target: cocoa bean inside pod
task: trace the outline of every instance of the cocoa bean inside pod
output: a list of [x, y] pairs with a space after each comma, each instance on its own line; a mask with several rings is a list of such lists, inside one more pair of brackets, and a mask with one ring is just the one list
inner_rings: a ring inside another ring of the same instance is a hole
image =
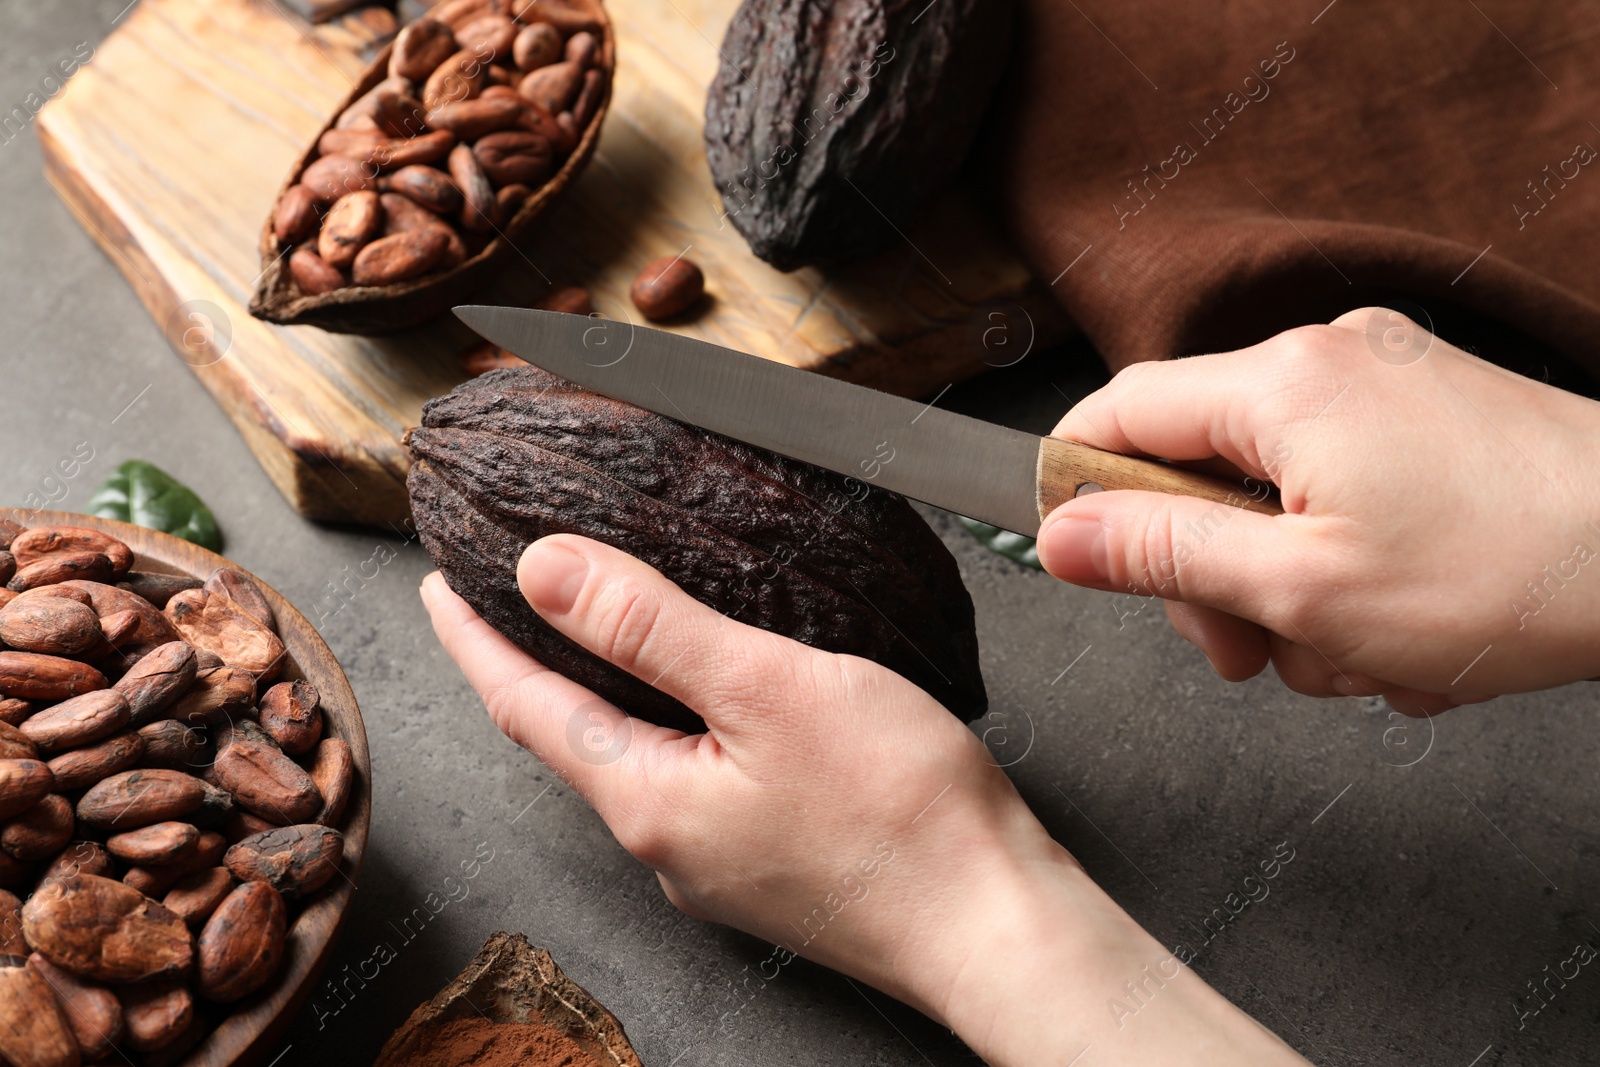
[[114, 873], [110, 856], [99, 843], [90, 841], [77, 841], [70, 844], [50, 862], [40, 876], [40, 885], [52, 879], [81, 874], [110, 878]]
[[330, 208], [318, 238], [317, 250], [324, 262], [337, 269], [347, 269], [354, 261], [358, 252], [382, 230], [382, 213], [376, 190], [366, 190], [345, 195]]
[[12, 519], [0, 519], [0, 550], [9, 550], [15, 538], [24, 532], [26, 528]]
[[123, 987], [120, 995], [126, 1030], [126, 1042], [129, 1048], [139, 1052], [152, 1052], [169, 1046], [186, 1032], [194, 1019], [194, 1003], [191, 993], [182, 983], [170, 981]]
[[72, 698], [38, 712], [21, 725], [20, 730], [38, 746], [41, 753], [48, 755], [92, 744], [120, 731], [128, 725], [130, 717], [128, 701], [120, 691], [105, 689]]
[[440, 228], [423, 228], [379, 238], [364, 247], [354, 261], [351, 275], [356, 285], [371, 286], [389, 285], [419, 277], [434, 269], [442, 260], [450, 245], [450, 236]]
[[166, 608], [166, 613], [182, 637], [191, 645], [212, 651], [228, 666], [247, 670], [260, 681], [269, 682], [281, 672], [286, 654], [285, 646], [275, 633], [226, 596], [201, 590], [187, 591], [174, 596]]
[[46, 598], [31, 598], [0, 608], [0, 642], [16, 650], [71, 657], [85, 653], [96, 646], [102, 638], [99, 618], [91, 608], [67, 598], [50, 597]]
[[455, 35], [461, 49], [469, 51], [489, 62], [512, 62], [513, 44], [520, 28], [511, 18], [499, 14], [487, 14], [466, 23]]
[[487, 374], [428, 404], [409, 440], [415, 461], [408, 483], [420, 538], [451, 587], [500, 632], [546, 664], [644, 719], [693, 731], [702, 728], [697, 716], [675, 700], [571, 644], [544, 623], [527, 605], [516, 584], [516, 565], [529, 542], [553, 533], [577, 533], [609, 543], [648, 562], [714, 610], [820, 648], [874, 660], [917, 683], [961, 718], [974, 719], [986, 710], [972, 606], [953, 557], [907, 502], [890, 494], [579, 389], [562, 379], [531, 367]]
[[81, 1062], [80, 1051], [60, 1002], [42, 974], [19, 961], [0, 961], [0, 1058], [14, 1067], [76, 1067]]
[[205, 925], [199, 937], [197, 985], [201, 996], [221, 1004], [234, 1002], [263, 987], [277, 971], [282, 961], [287, 925], [287, 910], [280, 892], [261, 882], [253, 881], [239, 886], [220, 904]]
[[19, 567], [26, 566], [53, 556], [69, 556], [91, 553], [104, 554], [111, 564], [114, 575], [121, 575], [128, 571], [132, 563], [132, 551], [126, 544], [106, 533], [86, 528], [66, 526], [45, 526], [30, 529], [15, 537], [9, 548]]
[[343, 854], [343, 835], [331, 828], [314, 824], [280, 827], [244, 839], [228, 850], [225, 861], [227, 868], [242, 882], [265, 882], [290, 899], [309, 895], [324, 886], [336, 873]]
[[0, 820], [9, 820], [30, 810], [54, 790], [54, 777], [47, 765], [36, 760], [22, 759], [0, 759]]
[[16, 860], [0, 850], [0, 888], [22, 892], [34, 884], [34, 867]]
[[461, 49], [442, 63], [428, 76], [423, 91], [422, 102], [427, 111], [431, 111], [449, 103], [469, 99], [478, 95], [482, 88], [488, 59], [471, 50]]
[[508, 14], [522, 23], [546, 22], [554, 26], [564, 34], [598, 30], [600, 23], [594, 12], [588, 8], [559, 0], [508, 0]]
[[109, 990], [86, 981], [54, 965], [37, 952], [28, 958], [28, 967], [39, 972], [56, 996], [82, 1055], [83, 1063], [97, 1062], [112, 1054], [125, 1033], [122, 1007], [116, 996]]
[[572, 108], [572, 113], [575, 125], [579, 128], [587, 127], [598, 109], [607, 85], [607, 75], [603, 70], [589, 69], [585, 74], [582, 88]]
[[493, 187], [469, 145], [462, 144], [453, 149], [449, 157], [450, 175], [463, 200], [461, 222], [464, 229], [479, 232], [493, 230], [501, 222], [498, 203]]
[[[277, 632], [275, 614], [260, 586], [248, 575], [236, 568], [225, 567], [215, 570], [206, 581], [203, 587], [209, 592], [226, 596], [265, 627]], [[378, 213], [383, 216], [384, 210]]]
[[461, 194], [449, 176], [430, 167], [413, 166], [401, 168], [386, 178], [386, 190], [402, 194], [418, 204], [441, 215], [452, 214], [461, 207]]
[[309, 295], [317, 295], [345, 287], [348, 283], [343, 274], [328, 264], [312, 248], [300, 247], [291, 254], [289, 264], [291, 276], [300, 290]]
[[311, 751], [322, 737], [324, 722], [316, 687], [309, 680], [299, 679], [291, 682], [280, 682], [267, 691], [260, 699], [258, 720], [263, 730], [290, 756], [301, 756]]
[[372, 116], [379, 130], [395, 138], [407, 138], [416, 137], [426, 132], [427, 126], [424, 107], [410, 90], [409, 86], [403, 88], [398, 84], [384, 83], [374, 95]]
[[473, 141], [486, 134], [517, 126], [525, 111], [527, 105], [519, 99], [495, 96], [447, 104], [428, 113], [427, 119], [430, 126], [449, 131], [463, 141]]
[[36, 745], [17, 727], [0, 721], [0, 759], [38, 759], [39, 753]]
[[570, 61], [563, 61], [533, 70], [524, 76], [518, 87], [519, 94], [543, 107], [553, 115], [566, 110], [576, 98], [583, 84], [584, 68], [578, 64]]
[[19, 592], [42, 586], [57, 584], [72, 580], [84, 580], [102, 582], [110, 580], [114, 573], [111, 560], [100, 552], [83, 552], [66, 555], [51, 555], [24, 566], [19, 566], [15, 574], [6, 584], [9, 589]]
[[460, 50], [450, 26], [433, 18], [424, 16], [405, 26], [396, 37], [389, 61], [389, 75], [421, 83], [449, 57]]
[[319, 197], [303, 184], [296, 184], [287, 191], [280, 200], [274, 216], [274, 233], [278, 240], [285, 245], [298, 244], [316, 232], [320, 222]]
[[235, 880], [227, 868], [213, 867], [190, 875], [180, 880], [163, 898], [163, 905], [183, 919], [192, 928], [202, 926], [234, 888]]
[[300, 183], [311, 191], [321, 204], [331, 204], [351, 192], [377, 188], [377, 168], [369, 162], [342, 155], [322, 156], [309, 165], [302, 174]]
[[146, 748], [145, 739], [137, 733], [129, 732], [114, 736], [96, 744], [66, 752], [49, 759], [47, 764], [56, 778], [56, 788], [63, 792], [74, 792], [85, 789], [107, 777], [136, 766], [144, 755]]
[[537, 22], [522, 29], [513, 43], [513, 56], [516, 66], [523, 71], [530, 71], [558, 61], [563, 56], [563, 41], [560, 32], [549, 23]]
[[[16, 574], [16, 565], [14, 557], [7, 551], [0, 550], [0, 583], [7, 583]], [[15, 590], [5, 589], [8, 598], [15, 595]]]
[[28, 863], [44, 860], [55, 854], [72, 840], [74, 829], [74, 813], [71, 803], [61, 796], [51, 794], [30, 810], [14, 818], [0, 827], [0, 849], [18, 861]]
[[197, 662], [194, 648], [186, 642], [176, 641], [159, 646], [136, 661], [112, 688], [127, 697], [130, 714], [130, 723], [137, 728], [149, 723], [171, 706], [193, 685], [197, 674]]
[[182, 772], [163, 769], [140, 769], [113, 775], [89, 789], [78, 803], [77, 816], [87, 826], [100, 831], [124, 831], [173, 820], [195, 821], [204, 808], [222, 806], [211, 795], [221, 791], [193, 776]]
[[530, 132], [509, 130], [484, 135], [472, 147], [473, 154], [484, 172], [495, 184], [503, 186], [515, 184], [540, 185], [554, 170], [554, 149], [548, 140]]
[[185, 924], [168, 910], [123, 883], [88, 875], [75, 875], [54, 879], [42, 886], [23, 906], [24, 934], [29, 945], [52, 963], [81, 977], [109, 983], [132, 983], [187, 974], [193, 963], [193, 940]]

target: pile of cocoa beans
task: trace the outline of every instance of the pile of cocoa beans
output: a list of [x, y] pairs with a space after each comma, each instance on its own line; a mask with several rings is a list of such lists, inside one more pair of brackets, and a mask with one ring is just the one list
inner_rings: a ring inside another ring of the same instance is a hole
[[296, 286], [308, 296], [351, 286], [390, 286], [454, 268], [482, 250], [540, 187], [549, 181], [575, 149], [605, 96], [608, 73], [599, 63], [604, 26], [594, 12], [557, 0], [448, 0], [401, 30], [391, 50], [387, 77], [349, 106], [320, 138], [315, 157], [279, 201], [272, 225], [281, 248], [293, 247], [288, 266]]
[[81, 1063], [176, 1064], [242, 999], [268, 988], [278, 976], [294, 908], [335, 879], [343, 856], [342, 824], [355, 773], [351, 748], [326, 732], [317, 689], [294, 673], [269, 603], [247, 574], [222, 568], [205, 580], [136, 570], [129, 546], [97, 530], [67, 526], [24, 527], [0, 519], [0, 861], [0, 1061], [28, 1067], [76, 1067]]

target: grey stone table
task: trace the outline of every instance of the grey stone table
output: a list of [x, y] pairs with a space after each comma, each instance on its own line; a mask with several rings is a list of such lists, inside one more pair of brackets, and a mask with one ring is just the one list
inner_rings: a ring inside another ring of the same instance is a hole
[[[1529, 992], [1561, 969], [1581, 941], [1600, 946], [1599, 686], [1568, 688], [1400, 727], [1371, 701], [1316, 702], [1290, 695], [1272, 678], [1228, 686], [1168, 629], [1159, 605], [1074, 590], [984, 551], [948, 517], [933, 515], [976, 599], [985, 669], [997, 714], [991, 740], [1034, 809], [1120, 902], [1169, 946], [1188, 945], [1200, 973], [1318, 1064], [1589, 1064], [1600, 1029], [1600, 964]], [[35, 492], [71, 510], [124, 458], [144, 457], [189, 482], [217, 511], [232, 558], [266, 578], [314, 619], [348, 672], [366, 716], [374, 756], [373, 837], [355, 911], [326, 984], [287, 1039], [279, 1065], [370, 1062], [386, 1035], [500, 928], [528, 934], [624, 1020], [646, 1063], [660, 1067], [803, 1064], [956, 1065], [976, 1059], [946, 1032], [878, 994], [801, 961], [770, 982], [747, 981], [769, 951], [749, 938], [680, 918], [580, 800], [498, 734], [432, 635], [415, 590], [430, 566], [423, 552], [393, 536], [310, 525], [291, 513], [190, 371], [173, 356], [124, 281], [43, 180], [37, 145], [28, 131], [0, 143], [0, 279], [5, 321], [0, 401], [0, 500], [20, 504]], [[22, 102], [55, 60], [104, 35], [127, 0], [0, 1], [0, 106]], [[1088, 352], [1039, 354], [947, 397], [944, 404], [1040, 430], [1096, 380]], [[94, 454], [75, 479], [51, 480], [51, 466], [76, 450]], [[1268, 882], [1242, 881], [1275, 857], [1291, 856]]]

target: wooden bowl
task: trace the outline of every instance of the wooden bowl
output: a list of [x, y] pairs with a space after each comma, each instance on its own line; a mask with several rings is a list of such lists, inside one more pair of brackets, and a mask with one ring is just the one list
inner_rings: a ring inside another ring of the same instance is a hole
[[[331, 956], [356, 887], [370, 828], [370, 757], [364, 725], [352, 689], [328, 646], [304, 616], [267, 584], [252, 575], [272, 608], [289, 660], [280, 680], [307, 679], [317, 687], [326, 720], [325, 733], [349, 744], [357, 773], [341, 830], [345, 843], [340, 877], [303, 907], [290, 929], [282, 969], [269, 988], [239, 1003], [230, 1016], [181, 1062], [181, 1067], [251, 1067], [266, 1061], [312, 993]], [[134, 569], [204, 578], [221, 566], [244, 569], [217, 554], [174, 536], [125, 523], [74, 513], [0, 508], [0, 515], [25, 526], [70, 525], [102, 531], [126, 543], [135, 555]]]

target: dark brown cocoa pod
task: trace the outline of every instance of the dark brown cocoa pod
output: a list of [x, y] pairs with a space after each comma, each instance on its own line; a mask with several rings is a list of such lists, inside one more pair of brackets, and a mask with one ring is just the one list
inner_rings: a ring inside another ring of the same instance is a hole
[[539, 619], [518, 590], [515, 568], [529, 542], [553, 533], [578, 533], [611, 544], [648, 562], [714, 610], [822, 649], [872, 659], [917, 683], [962, 719], [976, 718], [986, 709], [972, 606], [953, 557], [907, 502], [890, 494], [594, 394], [534, 367], [479, 377], [424, 407], [423, 425], [408, 436], [415, 461], [408, 483], [420, 538], [451, 587], [499, 631], [544, 663], [642, 718], [695, 732], [700, 719], [680, 703], [573, 645]]
[[243, 714], [254, 704], [257, 689], [255, 676], [242, 668], [219, 666], [198, 668], [193, 686], [166, 712], [168, 717], [190, 726], [222, 722]]
[[205, 925], [198, 939], [197, 989], [204, 998], [219, 1003], [232, 1003], [263, 987], [276, 973], [282, 961], [287, 927], [287, 911], [282, 895], [270, 886], [259, 881], [250, 881], [237, 887], [217, 908]]
[[160, 905], [122, 883], [87, 875], [76, 875], [53, 879], [41, 887], [23, 906], [23, 928], [28, 944], [53, 964], [82, 977], [109, 983], [130, 983], [185, 975], [193, 963], [193, 940], [181, 920]]
[[81, 655], [96, 647], [102, 639], [100, 621], [93, 609], [67, 598], [57, 597], [28, 598], [0, 609], [0, 642], [16, 650], [71, 657]]
[[133, 559], [131, 549], [123, 542], [101, 531], [86, 528], [67, 526], [47, 526], [32, 528], [14, 538], [9, 549], [20, 569], [53, 556], [73, 556], [85, 554], [100, 554], [107, 556], [115, 575], [122, 575], [130, 568]]
[[18, 861], [28, 863], [44, 860], [54, 855], [72, 840], [75, 823], [72, 805], [62, 796], [52, 794], [47, 796], [31, 809], [5, 823], [0, 829], [0, 849]]
[[121, 1004], [111, 991], [86, 981], [51, 963], [40, 954], [34, 952], [28, 959], [28, 967], [39, 972], [56, 995], [85, 1063], [95, 1063], [112, 1054], [125, 1033]]
[[0, 698], [0, 723], [14, 727], [19, 725], [34, 713], [35, 707], [30, 701], [15, 697], [5, 696]]
[[164, 981], [123, 987], [120, 996], [125, 1022], [127, 1047], [139, 1052], [150, 1052], [169, 1047], [188, 1030], [194, 1019], [194, 1002], [188, 989], [182, 982]]
[[354, 261], [359, 251], [381, 231], [382, 221], [381, 208], [376, 190], [366, 190], [347, 194], [330, 207], [318, 237], [317, 254], [330, 266], [339, 270], [347, 269]]
[[[227, 597], [264, 626], [276, 633], [277, 627], [275, 614], [260, 586], [248, 575], [236, 568], [226, 567], [214, 571], [202, 587], [209, 592]], [[384, 215], [380, 198], [380, 216]]]
[[380, 238], [363, 248], [353, 264], [352, 275], [355, 284], [365, 286], [385, 286], [419, 277], [433, 270], [443, 258], [450, 244], [448, 233], [441, 227], [419, 229]]
[[346, 743], [336, 738], [326, 738], [319, 744], [309, 772], [325, 802], [315, 821], [324, 826], [337, 827], [342, 823], [347, 803], [354, 785], [355, 766], [352, 752]]
[[99, 843], [88, 841], [77, 841], [71, 843], [48, 864], [39, 879], [41, 884], [53, 879], [82, 874], [108, 878], [113, 877], [114, 872], [110, 856]]
[[133, 593], [150, 602], [155, 609], [163, 609], [170, 597], [183, 590], [201, 587], [202, 582], [192, 576], [130, 570], [117, 584], [117, 588]]
[[312, 824], [281, 827], [247, 838], [231, 847], [226, 854], [225, 864], [232, 874], [242, 882], [265, 882], [290, 899], [308, 896], [326, 884], [336, 873], [343, 854], [343, 835], [332, 828]]
[[274, 232], [279, 241], [287, 245], [299, 244], [315, 233], [320, 223], [320, 207], [317, 195], [301, 183], [289, 189], [279, 202], [274, 218]]
[[232, 794], [240, 807], [275, 825], [288, 825], [307, 822], [315, 817], [323, 808], [323, 799], [310, 775], [270, 741], [250, 739], [236, 729], [232, 737], [219, 741], [219, 751], [210, 772], [220, 786]]
[[77, 816], [84, 824], [97, 831], [124, 831], [172, 820], [185, 820], [200, 826], [219, 824], [232, 812], [233, 800], [226, 792], [189, 774], [165, 769], [141, 769], [117, 774], [93, 786], [78, 803]]
[[146, 740], [136, 732], [126, 732], [112, 737], [96, 744], [72, 750], [53, 757], [47, 763], [56, 779], [56, 788], [63, 792], [74, 792], [85, 789], [106, 778], [138, 765], [146, 750]]
[[930, 6], [859, 0], [830, 4], [797, 4], [782, 0], [744, 0], [729, 26], [720, 51], [725, 60], [708, 95], [705, 125], [708, 161], [730, 218], [758, 256], [782, 270], [843, 260], [900, 245], [916, 213], [957, 174], [978, 131], [981, 119], [1008, 63], [1014, 12], [1011, 0], [956, 0]]
[[498, 202], [495, 197], [494, 189], [469, 145], [461, 144], [451, 151], [449, 159], [450, 175], [463, 200], [460, 218], [462, 227], [469, 231], [485, 232], [495, 229], [501, 221]]
[[37, 746], [17, 727], [0, 721], [0, 759], [24, 759], [35, 760], [39, 758]]
[[290, 756], [301, 756], [315, 748], [323, 733], [324, 720], [316, 687], [309, 680], [299, 679], [291, 682], [280, 682], [267, 691], [260, 699], [258, 720], [262, 729]]
[[33, 653], [6, 651], [0, 653], [0, 692], [7, 696], [31, 700], [59, 700], [106, 688], [107, 680], [101, 672], [88, 665], [64, 658]]
[[425, 15], [402, 28], [396, 38], [390, 55], [389, 72], [392, 78], [402, 78], [414, 82], [423, 82], [447, 59], [460, 49], [449, 26]]
[[136, 661], [112, 688], [126, 696], [129, 707], [131, 725], [139, 729], [153, 721], [175, 703], [193, 686], [198, 671], [195, 649], [185, 641], [174, 641], [159, 646]]
[[405, 196], [414, 202], [441, 215], [453, 214], [460, 208], [462, 201], [461, 194], [449, 176], [431, 167], [416, 166], [402, 168], [386, 178], [385, 189]]
[[106, 850], [113, 856], [131, 865], [161, 867], [183, 862], [198, 852], [200, 831], [188, 822], [168, 821], [113, 835], [105, 843]]
[[0, 966], [0, 1061], [16, 1067], [78, 1067], [81, 1061], [79, 1049], [59, 1000], [43, 975], [36, 969], [22, 965], [24, 961], [14, 960]]
[[700, 302], [704, 295], [704, 276], [697, 265], [682, 256], [659, 259], [650, 263], [639, 273], [630, 290], [630, 298], [640, 312], [653, 321], [666, 321], [682, 315]]
[[129, 722], [129, 705], [123, 694], [113, 689], [104, 689], [75, 697], [35, 713], [19, 729], [37, 745], [42, 754], [49, 755], [92, 744], [121, 731]]
[[35, 562], [18, 568], [15, 574], [6, 584], [9, 589], [20, 592], [46, 585], [53, 585], [72, 580], [107, 581], [114, 576], [112, 561], [102, 553], [79, 553], [47, 556]]
[[285, 646], [275, 632], [228, 597], [201, 589], [183, 592], [171, 598], [165, 612], [184, 640], [194, 647], [206, 649], [214, 653], [228, 666], [247, 670], [261, 682], [269, 682], [281, 672], [286, 656]]
[[163, 719], [139, 728], [138, 733], [144, 747], [139, 762], [142, 766], [191, 772], [207, 763], [208, 738], [202, 730], [173, 719]]
[[162, 900], [163, 905], [186, 922], [191, 929], [202, 927], [235, 886], [235, 880], [226, 868], [212, 867], [187, 876], [175, 884]]
[[20, 759], [0, 760], [0, 820], [9, 820], [32, 809], [54, 790], [54, 777], [47, 765], [36, 760]]

